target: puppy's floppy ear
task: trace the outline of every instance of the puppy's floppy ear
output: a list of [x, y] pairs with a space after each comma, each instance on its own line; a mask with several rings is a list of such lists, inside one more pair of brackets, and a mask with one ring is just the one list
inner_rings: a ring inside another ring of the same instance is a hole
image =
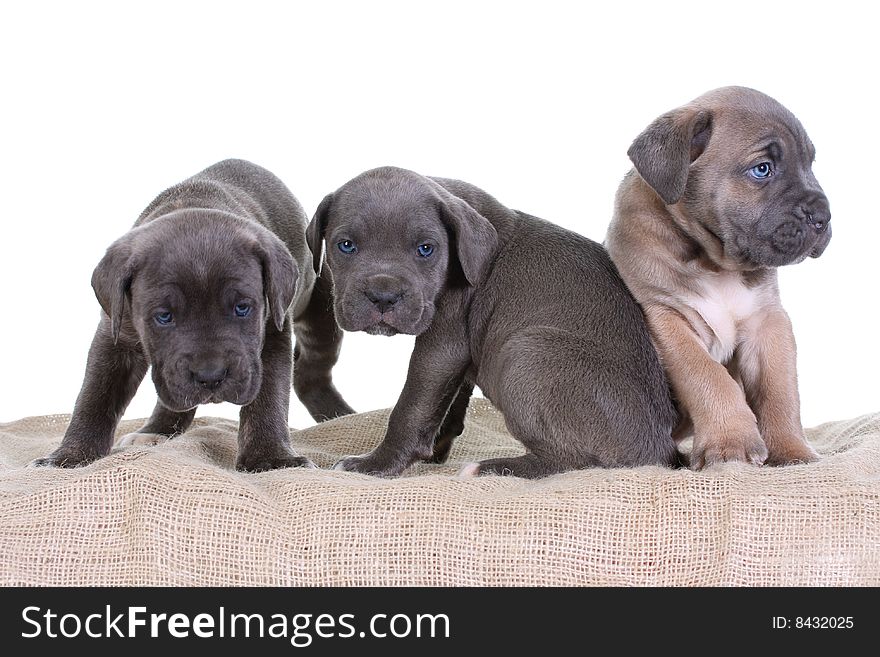
[[261, 235], [255, 248], [256, 254], [261, 263], [264, 293], [268, 301], [269, 313], [278, 331], [282, 331], [287, 315], [287, 311], [293, 300], [299, 275], [299, 270], [286, 245], [276, 235], [266, 230]]
[[322, 251], [324, 235], [326, 228], [328, 215], [333, 201], [333, 194], [328, 194], [319, 205], [317, 210], [306, 230], [306, 241], [308, 246], [312, 253], [313, 261], [313, 267], [317, 275], [320, 275], [322, 266]]
[[443, 221], [452, 230], [455, 249], [463, 272], [469, 284], [474, 287], [480, 284], [487, 272], [496, 252], [498, 244], [497, 232], [490, 222], [465, 201], [440, 186], [440, 210]]
[[627, 153], [641, 177], [654, 189], [667, 205], [675, 204], [680, 200], [685, 190], [690, 166], [704, 151], [712, 132], [712, 116], [709, 111], [688, 107], [683, 107], [660, 117], [635, 139]]
[[93, 272], [91, 282], [94, 292], [102, 308], [111, 320], [111, 332], [114, 343], [118, 342], [128, 292], [137, 267], [132, 247], [126, 236], [118, 240], [111, 245]]

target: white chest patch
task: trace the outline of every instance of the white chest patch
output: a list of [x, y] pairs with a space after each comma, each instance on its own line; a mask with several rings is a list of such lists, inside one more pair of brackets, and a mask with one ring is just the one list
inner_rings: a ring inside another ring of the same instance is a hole
[[688, 305], [699, 313], [714, 334], [706, 345], [713, 359], [725, 364], [731, 357], [741, 338], [741, 327], [744, 321], [753, 315], [759, 307], [759, 292], [744, 285], [739, 275], [731, 273], [719, 273], [706, 278], [702, 281], [702, 294], [690, 297], [687, 301]]

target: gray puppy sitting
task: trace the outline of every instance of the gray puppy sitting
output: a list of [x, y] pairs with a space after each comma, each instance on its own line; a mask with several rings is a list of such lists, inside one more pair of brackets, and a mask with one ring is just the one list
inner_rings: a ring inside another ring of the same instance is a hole
[[507, 208], [477, 187], [455, 180], [425, 177], [403, 169], [385, 167], [363, 173], [323, 200], [306, 232], [316, 272], [321, 272], [322, 239], [326, 242], [326, 264], [334, 272], [336, 316], [343, 329], [386, 335], [401, 333], [417, 335], [405, 385], [392, 412], [384, 439], [369, 455], [345, 457], [335, 468], [392, 477], [418, 460], [445, 461], [453, 438], [461, 433], [468, 400], [476, 383], [503, 414], [509, 431], [529, 449], [522, 457], [490, 459], [464, 467], [463, 474], [494, 473], [536, 478], [571, 469], [679, 463], [671, 432], [677, 418], [664, 375], [640, 310], [601, 245], [543, 220]]
[[[164, 191], [144, 210], [131, 231], [111, 245], [92, 275], [92, 284], [103, 312], [89, 352], [84, 382], [60, 448], [33, 465], [79, 466], [104, 456], [110, 451], [116, 426], [150, 366], [159, 400], [146, 426], [122, 439], [122, 444], [150, 444], [186, 431], [199, 404], [226, 401], [241, 405], [237, 469], [255, 471], [312, 464], [290, 448], [287, 419], [293, 362], [293, 388], [316, 421], [353, 412], [332, 385], [331, 370], [337, 359], [342, 335], [333, 316], [329, 273], [315, 280], [304, 235], [307, 218], [300, 204], [277, 177], [260, 167], [242, 160], [225, 160]], [[296, 336], [296, 349], [292, 353], [292, 331]]]

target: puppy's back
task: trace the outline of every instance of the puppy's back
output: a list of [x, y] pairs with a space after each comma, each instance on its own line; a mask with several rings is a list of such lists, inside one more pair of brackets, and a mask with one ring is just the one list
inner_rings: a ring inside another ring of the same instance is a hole
[[[638, 443], [638, 448], [646, 450], [644, 462], [657, 462], [653, 450], [658, 448], [671, 466], [681, 466], [676, 450], [670, 448], [669, 438], [679, 419], [666, 376], [651, 338], [643, 312], [623, 280], [605, 248], [597, 242], [539, 218], [517, 212], [522, 223], [519, 231], [527, 235], [522, 248], [511, 249], [507, 267], [521, 274], [531, 268], [531, 277], [521, 279], [521, 284], [537, 285], [536, 296], [555, 298], [557, 306], [565, 308], [567, 317], [556, 317], [555, 322], [581, 338], [585, 348], [595, 351], [599, 361], [608, 364], [608, 371], [592, 373], [598, 378], [604, 375], [618, 379], [604, 381], [626, 395], [630, 412], [627, 422], [642, 438], [653, 436], [657, 439]], [[529, 320], [539, 325], [545, 321], [545, 313], [529, 311]]]

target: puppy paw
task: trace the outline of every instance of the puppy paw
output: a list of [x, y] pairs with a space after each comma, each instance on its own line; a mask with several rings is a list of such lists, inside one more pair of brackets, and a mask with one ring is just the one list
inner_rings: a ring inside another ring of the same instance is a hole
[[246, 472], [263, 472], [277, 469], [303, 467], [313, 469], [317, 467], [312, 461], [305, 457], [295, 455], [292, 452], [288, 454], [281, 454], [271, 455], [259, 454], [239, 456], [236, 463], [236, 470]]
[[133, 433], [126, 434], [119, 439], [117, 446], [124, 448], [136, 446], [154, 446], [167, 441], [172, 437], [162, 434], [133, 432]]
[[101, 455], [90, 454], [82, 452], [66, 451], [56, 451], [48, 456], [36, 459], [30, 462], [26, 467], [50, 467], [73, 468], [87, 465], [100, 458]]
[[461, 479], [466, 479], [473, 478], [479, 476], [480, 472], [480, 462], [472, 462], [464, 465], [458, 472], [457, 477]]
[[381, 464], [371, 453], [360, 456], [347, 456], [338, 461], [333, 467], [334, 470], [360, 473], [380, 477], [393, 477], [398, 475], [403, 470], [391, 464]]
[[805, 442], [801, 439], [792, 439], [779, 446], [776, 441], [771, 442], [771, 446], [766, 464], [772, 466], [781, 466], [803, 464], [815, 462], [820, 459], [819, 455]]
[[692, 470], [700, 470], [715, 464], [731, 462], [741, 462], [761, 465], [766, 461], [768, 454], [767, 447], [756, 427], [744, 427], [715, 433], [715, 435], [702, 437], [696, 435], [693, 450], [690, 457], [691, 466]]

